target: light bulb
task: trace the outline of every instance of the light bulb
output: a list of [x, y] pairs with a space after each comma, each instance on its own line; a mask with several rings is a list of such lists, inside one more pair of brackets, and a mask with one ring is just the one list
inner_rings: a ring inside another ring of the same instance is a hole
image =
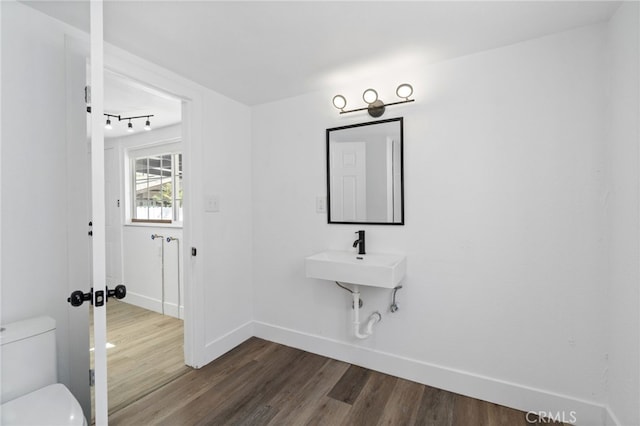
[[149, 119], [147, 119], [147, 121], [145, 123], [144, 130], [149, 131], [151, 130], [151, 127]]
[[378, 94], [377, 93], [374, 89], [370, 88], [370, 89], [365, 90], [363, 94], [363, 99], [367, 104], [371, 104], [375, 102], [378, 98]]
[[399, 85], [396, 91], [397, 96], [406, 100], [411, 96], [413, 92], [413, 87], [409, 84], [405, 83], [400, 85]]
[[110, 130], [112, 129], [111, 120], [108, 118], [107, 118], [105, 126], [105, 129]]
[[333, 104], [335, 108], [342, 110], [345, 108], [347, 103], [345, 97], [341, 95], [335, 95], [333, 99]]
[[127, 131], [131, 133], [132, 132], [134, 131], [132, 123], [129, 120]]

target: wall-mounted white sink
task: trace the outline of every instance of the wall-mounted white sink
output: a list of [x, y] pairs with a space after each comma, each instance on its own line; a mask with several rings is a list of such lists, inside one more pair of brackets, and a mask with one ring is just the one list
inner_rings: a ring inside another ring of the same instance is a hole
[[405, 276], [406, 270], [406, 256], [399, 254], [372, 253], [364, 255], [359, 255], [351, 251], [345, 251], [329, 250], [305, 258], [305, 268], [307, 277], [361, 285], [388, 288], [395, 288]]

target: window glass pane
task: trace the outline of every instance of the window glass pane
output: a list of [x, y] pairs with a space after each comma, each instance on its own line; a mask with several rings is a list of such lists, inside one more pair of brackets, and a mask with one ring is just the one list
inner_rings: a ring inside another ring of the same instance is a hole
[[176, 168], [175, 173], [175, 193], [174, 197], [176, 209], [175, 217], [176, 217], [178, 221], [183, 221], [183, 195], [182, 172], [182, 154], [176, 154], [174, 159], [174, 163]]
[[136, 205], [135, 218], [142, 219], [148, 219], [148, 197], [147, 193], [148, 185], [148, 158], [141, 158], [135, 160], [135, 171]]

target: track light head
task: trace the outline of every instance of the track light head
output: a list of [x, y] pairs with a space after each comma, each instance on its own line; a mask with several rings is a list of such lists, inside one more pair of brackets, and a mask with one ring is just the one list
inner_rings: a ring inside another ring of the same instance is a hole
[[[118, 123], [123, 121], [127, 122], [127, 132], [132, 133], [134, 132], [133, 124], [132, 120], [141, 119], [146, 119], [145, 122], [144, 129], [148, 131], [151, 130], [150, 118], [155, 116], [152, 114], [137, 116], [133, 116], [123, 117], [120, 115], [116, 115], [108, 113], [103, 113], [106, 118], [105, 125], [105, 129], [109, 130], [113, 129], [112, 123], [112, 119], [116, 119]], [[89, 114], [92, 111], [88, 110]]]

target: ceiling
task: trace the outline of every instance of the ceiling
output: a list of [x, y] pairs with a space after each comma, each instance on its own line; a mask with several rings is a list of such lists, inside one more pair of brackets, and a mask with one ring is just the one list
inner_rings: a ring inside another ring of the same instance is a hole
[[[359, 91], [376, 75], [395, 75], [398, 83], [410, 79], [413, 71], [427, 64], [502, 46], [609, 19], [621, 3], [616, 1], [498, 1], [494, 2], [474, 1], [281, 1], [122, 1], [106, 0], [104, 6], [105, 37], [106, 41], [247, 105], [255, 105], [328, 88], [339, 90], [358, 81]], [[33, 7], [83, 30], [88, 30], [88, 2], [26, 1]]]
[[[181, 102], [168, 95], [109, 72], [105, 72], [104, 79], [104, 112], [110, 114], [126, 117], [154, 115], [150, 119], [152, 130], [181, 122]], [[128, 121], [120, 121], [116, 118], [111, 118], [112, 129], [105, 131], [105, 138], [111, 138], [131, 135], [127, 130]], [[131, 120], [134, 127], [134, 134], [143, 131], [146, 119]]]

